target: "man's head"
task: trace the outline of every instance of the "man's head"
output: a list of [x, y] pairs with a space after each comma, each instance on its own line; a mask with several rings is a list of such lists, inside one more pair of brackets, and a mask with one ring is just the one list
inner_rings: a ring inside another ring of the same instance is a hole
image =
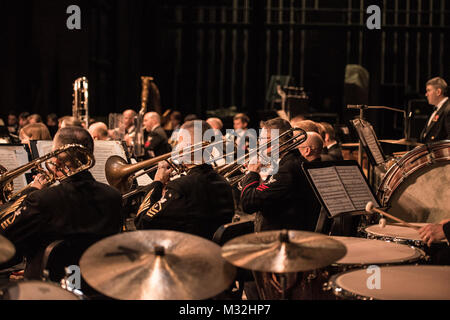
[[178, 111], [173, 111], [170, 115], [170, 121], [172, 125], [172, 128], [176, 128], [181, 124], [182, 120], [182, 116], [180, 112]]
[[57, 126], [58, 124], [58, 118], [56, 114], [54, 113], [52, 113], [47, 115], [47, 126]]
[[321, 124], [325, 131], [325, 133], [324, 146], [328, 146], [332, 144], [336, 143], [335, 132], [335, 131], [332, 125], [328, 123], [324, 122], [323, 122], [319, 124]]
[[70, 127], [74, 127], [72, 126], [83, 128], [81, 121], [72, 116], [65, 116], [59, 119], [59, 127], [61, 128]]
[[[261, 123], [261, 131], [259, 139], [259, 145], [261, 146], [280, 136], [292, 128], [288, 121], [281, 118], [275, 118]], [[293, 137], [292, 132], [281, 137], [278, 141], [278, 145], [282, 144], [288, 140]], [[267, 153], [270, 154], [272, 150], [272, 146], [269, 144], [267, 147]], [[278, 130], [278, 135], [276, 136], [272, 135], [275, 131], [272, 130]]]
[[316, 132], [309, 131], [308, 133], [307, 131], [307, 140], [298, 147], [300, 152], [305, 159], [309, 162], [314, 160], [318, 158], [320, 158], [322, 152], [323, 146], [323, 141], [320, 135]]
[[143, 120], [143, 125], [145, 129], [147, 132], [151, 132], [156, 126], [160, 125], [160, 117], [158, 113], [154, 112], [149, 112], [145, 114]]
[[210, 118], [209, 117], [206, 121], [211, 127], [212, 129], [221, 131], [223, 127], [223, 123], [220, 118], [214, 117]]
[[447, 84], [444, 79], [443, 79], [439, 77], [435, 77], [435, 78], [429, 80], [426, 84], [426, 96], [429, 104], [435, 106], [437, 106], [447, 95], [448, 97], [448, 88]]
[[89, 132], [94, 140], [108, 140], [108, 129], [106, 124], [102, 122], [96, 122], [89, 127]]
[[14, 126], [18, 123], [18, 119], [15, 113], [14, 112], [10, 112], [8, 115], [8, 126]]
[[310, 131], [315, 132], [320, 134], [320, 132], [319, 128], [315, 122], [311, 120], [293, 121], [291, 119], [291, 124], [293, 127], [300, 128], [306, 131], [306, 132]]
[[28, 121], [30, 124], [37, 123], [42, 123], [42, 119], [40, 115], [38, 114], [33, 114], [28, 117]]
[[23, 127], [29, 123], [28, 118], [31, 115], [27, 112], [23, 112], [19, 114], [19, 126], [22, 127]]
[[233, 124], [234, 130], [246, 130], [250, 121], [249, 117], [246, 115], [242, 113], [238, 113], [240, 114], [235, 115], [233, 119]]
[[134, 120], [136, 116], [136, 112], [134, 110], [130, 109], [126, 110], [122, 113], [122, 122], [126, 130], [127, 129], [134, 125]]
[[[70, 144], [77, 144], [81, 145], [85, 147], [89, 153], [93, 154], [94, 148], [94, 142], [91, 136], [87, 130], [81, 127], [70, 126], [72, 127], [68, 127], [62, 128], [55, 134], [53, 141], [53, 151], [65, 145]], [[66, 166], [76, 168], [77, 164], [73, 163], [72, 159], [65, 154], [61, 154], [56, 161], [58, 163], [64, 162]], [[83, 155], [79, 154], [73, 156], [79, 157], [84, 164], [86, 160]]]

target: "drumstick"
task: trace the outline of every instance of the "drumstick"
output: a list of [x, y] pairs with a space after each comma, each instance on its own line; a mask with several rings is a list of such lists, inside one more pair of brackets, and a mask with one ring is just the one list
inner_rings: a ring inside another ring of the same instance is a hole
[[405, 221], [393, 216], [386, 212], [380, 209], [374, 207], [374, 205], [372, 202], [368, 202], [366, 206], [366, 212], [371, 213], [377, 212], [378, 213], [389, 218], [398, 222], [407, 227], [415, 229], [420, 229], [420, 227], [412, 225], [406, 222]]

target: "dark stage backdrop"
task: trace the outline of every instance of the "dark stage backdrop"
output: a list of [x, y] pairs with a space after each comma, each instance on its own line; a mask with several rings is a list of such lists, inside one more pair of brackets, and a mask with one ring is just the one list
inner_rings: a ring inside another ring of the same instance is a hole
[[[450, 55], [449, 44], [450, 6], [446, 0], [218, 0], [46, 0], [24, 1], [2, 1], [0, 31], [2, 40], [0, 82], [0, 107], [3, 115], [10, 110], [36, 112], [44, 115], [54, 111], [60, 116], [71, 113], [72, 83], [77, 77], [88, 76], [90, 89], [90, 115], [103, 116], [129, 108], [138, 109], [140, 97], [140, 75], [153, 75], [160, 90], [163, 107], [206, 116], [208, 110], [235, 106], [255, 119], [268, 105], [265, 98], [271, 75], [291, 75], [294, 85], [303, 86], [310, 96], [315, 111], [337, 114], [341, 123], [354, 116], [343, 108], [348, 103], [365, 103], [405, 108], [410, 99], [423, 98], [425, 81], [431, 77], [440, 75], [450, 81]], [[367, 93], [344, 84], [346, 65], [360, 65], [369, 72]], [[402, 132], [391, 113], [370, 115], [375, 128], [390, 137]], [[373, 3], [382, 8], [382, 29], [370, 31], [366, 27], [366, 7]], [[81, 6], [81, 30], [66, 29], [67, 7], [73, 4]]]

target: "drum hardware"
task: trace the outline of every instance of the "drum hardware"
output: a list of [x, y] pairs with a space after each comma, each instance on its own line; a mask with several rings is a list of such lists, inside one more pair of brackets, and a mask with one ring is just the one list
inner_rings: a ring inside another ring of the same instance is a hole
[[46, 281], [31, 280], [29, 281], [22, 281], [5, 286], [7, 287], [0, 288], [0, 300], [84, 300], [85, 298], [83, 294], [79, 292], [67, 290], [55, 283]]
[[81, 273], [87, 284], [97, 291], [111, 298], [125, 300], [198, 300], [211, 298], [222, 292], [230, 286], [236, 275], [236, 269], [221, 257], [221, 248], [213, 242], [200, 237], [180, 232], [159, 230], [139, 231], [124, 233], [106, 238], [96, 243], [86, 250], [80, 260]]
[[[380, 209], [374, 207], [374, 205], [372, 202], [368, 202], [365, 209], [367, 213], [379, 213], [383, 218], [383, 216], [387, 216], [389, 218], [402, 224], [407, 227], [415, 229], [420, 229], [420, 227], [415, 226], [408, 223], [404, 221], [403, 220], [393, 216], [386, 212]], [[383, 228], [386, 224], [384, 221], [384, 225]], [[380, 224], [383, 225], [383, 223]]]
[[15, 253], [15, 248], [13, 244], [6, 238], [0, 235], [0, 264], [8, 262], [10, 259], [14, 257]]

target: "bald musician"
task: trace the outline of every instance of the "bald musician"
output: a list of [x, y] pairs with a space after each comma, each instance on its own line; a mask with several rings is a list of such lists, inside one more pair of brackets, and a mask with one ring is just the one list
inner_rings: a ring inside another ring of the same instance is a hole
[[321, 161], [321, 157], [323, 146], [323, 141], [321, 135], [316, 132], [308, 131], [307, 134], [307, 140], [298, 147], [299, 150], [302, 156], [309, 162], [316, 162]]
[[167, 153], [173, 150], [168, 142], [168, 138], [165, 131], [161, 126], [161, 119], [158, 113], [154, 112], [149, 112], [144, 115], [143, 123], [144, 131], [144, 140], [145, 158], [151, 158], [159, 156]]
[[[152, 190], [142, 204], [135, 221], [137, 229], [160, 229], [184, 232], [200, 236], [211, 240], [216, 230], [224, 224], [231, 222], [234, 215], [234, 203], [230, 184], [208, 164], [203, 163], [202, 158], [193, 168], [189, 170], [186, 176], [170, 181], [171, 170], [165, 162], [160, 162], [154, 181], [151, 186]], [[195, 120], [183, 124], [178, 135], [177, 147], [180, 151], [202, 141], [202, 137], [195, 137], [194, 128], [199, 128], [202, 135], [211, 128], [205, 121]]]

